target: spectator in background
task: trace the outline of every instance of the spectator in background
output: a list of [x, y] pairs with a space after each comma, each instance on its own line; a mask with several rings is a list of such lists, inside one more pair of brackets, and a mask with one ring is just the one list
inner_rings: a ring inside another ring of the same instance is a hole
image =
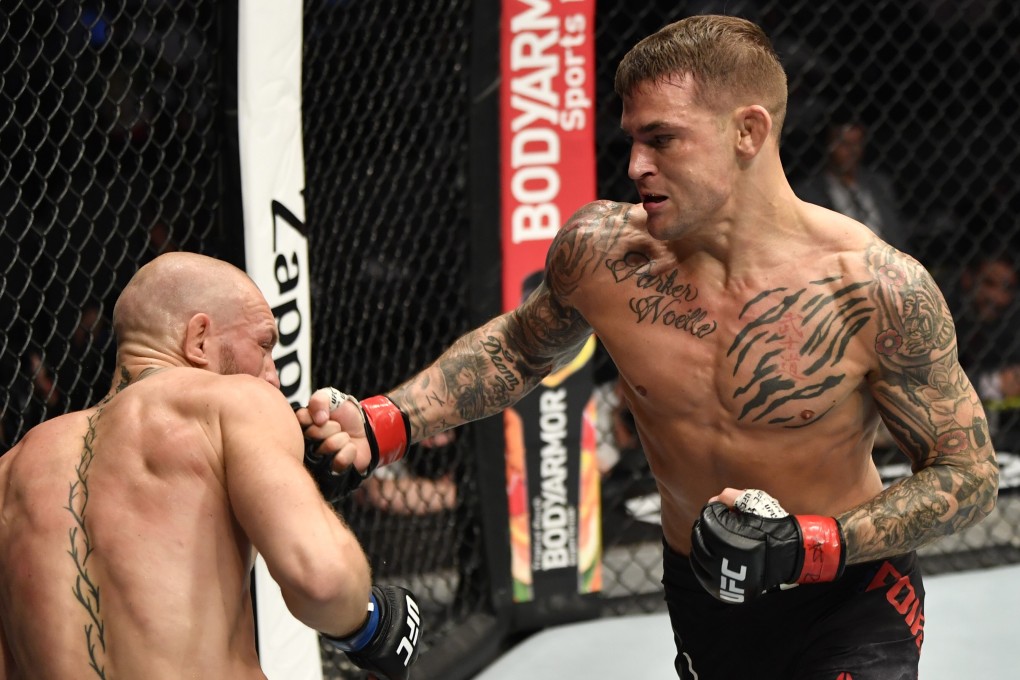
[[[20, 361], [20, 373], [13, 383], [11, 389], [10, 406], [17, 411], [13, 416], [21, 420], [21, 433], [53, 416], [64, 413], [67, 409], [66, 396], [57, 384], [54, 372], [47, 362], [45, 351], [36, 346], [28, 349]], [[16, 426], [8, 435], [12, 438], [11, 445], [18, 434]]]
[[173, 238], [172, 230], [168, 224], [161, 219], [156, 219], [149, 228], [148, 235], [148, 245], [150, 252], [153, 256], [162, 254], [166, 252], [179, 251], [180, 247]]
[[988, 415], [990, 432], [996, 449], [1001, 451], [1020, 452], [1020, 343], [1015, 332], [1020, 326], [1020, 301], [1017, 296], [1018, 274], [1015, 258], [1010, 254], [988, 250], [971, 261], [962, 273], [960, 280], [960, 298], [954, 308], [958, 332], [960, 361], [975, 385]]
[[795, 192], [802, 200], [825, 207], [852, 218], [866, 225], [881, 238], [900, 250], [909, 251], [909, 234], [894, 196], [891, 178], [864, 163], [867, 146], [867, 129], [861, 122], [852, 121], [831, 123], [826, 130], [826, 158], [823, 173], [807, 178], [795, 185]]
[[93, 404], [107, 392], [111, 383], [116, 354], [116, 344], [108, 321], [103, 315], [101, 302], [89, 301], [82, 306], [78, 320], [69, 338], [67, 356], [73, 360], [61, 367], [58, 382], [66, 390], [70, 409], [82, 409]]
[[457, 498], [457, 487], [452, 472], [446, 472], [435, 478], [417, 474], [405, 459], [376, 471], [383, 473], [366, 478], [357, 492], [357, 498], [375, 508], [396, 515], [424, 515], [437, 513], [455, 508]]
[[[64, 344], [65, 331], [55, 328], [55, 336], [48, 349], [32, 342], [20, 357], [5, 356], [0, 369], [0, 379], [7, 392], [0, 406], [3, 411], [0, 438], [0, 453], [13, 445], [22, 434], [32, 427], [52, 417], [91, 405], [107, 392], [110, 386], [116, 348], [109, 322], [101, 315], [102, 303], [91, 301], [83, 304]], [[43, 331], [36, 331], [35, 336], [43, 336]]]

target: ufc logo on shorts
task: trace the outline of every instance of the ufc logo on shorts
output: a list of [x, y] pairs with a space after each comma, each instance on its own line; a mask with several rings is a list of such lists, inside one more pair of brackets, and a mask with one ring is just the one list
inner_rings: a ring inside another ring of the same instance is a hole
[[408, 614], [406, 621], [409, 631], [401, 640], [397, 650], [397, 656], [399, 657], [402, 651], [406, 653], [406, 657], [403, 662], [404, 667], [408, 666], [413, 654], [414, 648], [418, 641], [420, 632], [420, 616], [417, 604], [410, 595], [405, 595], [406, 599]]
[[723, 558], [721, 567], [720, 590], [720, 597], [724, 600], [736, 603], [741, 603], [745, 601], [744, 590], [741, 586], [747, 573], [747, 569], [745, 565], [741, 565], [739, 571], [730, 570], [728, 558]]

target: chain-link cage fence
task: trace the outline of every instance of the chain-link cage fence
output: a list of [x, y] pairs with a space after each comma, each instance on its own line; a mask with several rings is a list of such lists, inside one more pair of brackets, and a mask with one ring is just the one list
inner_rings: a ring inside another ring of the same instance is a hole
[[[473, 4], [468, 0], [428, 0], [415, 3], [414, 10], [395, 0], [374, 2], [305, 2], [303, 113], [307, 180], [306, 199], [312, 276], [313, 366], [316, 384], [335, 384], [363, 397], [382, 392], [410, 377], [469, 327], [468, 292], [470, 228], [466, 206], [468, 142], [468, 82]], [[352, 500], [341, 510], [369, 554], [377, 581], [413, 584], [429, 634], [423, 638], [422, 658], [427, 660], [433, 648], [449, 642], [450, 631], [489, 607], [490, 585], [483, 567], [479, 515], [482, 495], [473, 463], [474, 441], [470, 426], [458, 432], [456, 442], [439, 448], [412, 447], [395, 474], [388, 469], [364, 483]], [[361, 677], [327, 647], [325, 666], [328, 677]]]
[[159, 252], [179, 248], [214, 253], [219, 236], [217, 225], [220, 188], [218, 181], [218, 31], [216, 2], [154, 3], [141, 1], [56, 3], [10, 0], [0, 14], [0, 219], [4, 225], [0, 234], [0, 316], [3, 326], [0, 347], [0, 392], [4, 449], [42, 419], [93, 403], [110, 389], [114, 348], [110, 327], [111, 308], [121, 287], [140, 265]]

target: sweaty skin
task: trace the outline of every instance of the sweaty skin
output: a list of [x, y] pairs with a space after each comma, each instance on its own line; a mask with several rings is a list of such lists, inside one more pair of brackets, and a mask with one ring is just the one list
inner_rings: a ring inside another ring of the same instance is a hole
[[[783, 249], [762, 257], [763, 262], [736, 275], [704, 251], [690, 252], [646, 238], [641, 207], [604, 204], [576, 219], [575, 228], [562, 234], [554, 250], [577, 267], [561, 266], [550, 279], [573, 309], [593, 324], [621, 371], [623, 388], [662, 496], [664, 530], [671, 547], [688, 552], [690, 527], [704, 503], [722, 488], [767, 488], [790, 512], [838, 516], [847, 535], [851, 563], [904, 552], [985, 515], [993, 504], [995, 469], [980, 404], [957, 361], [950, 315], [928, 274], [915, 261], [877, 240], [868, 230], [834, 213], [800, 203], [800, 236], [786, 235]], [[879, 418], [883, 416], [915, 469], [915, 477], [885, 493], [870, 454]], [[905, 516], [904, 508], [926, 511]]]
[[[648, 237], [643, 207], [599, 201], [578, 212], [558, 236], [549, 254], [548, 281], [522, 306], [463, 338], [423, 374], [392, 393], [396, 402], [411, 412], [414, 437], [431, 434], [440, 409], [447, 425], [465, 422], [499, 411], [520, 396], [497, 378], [496, 364], [515, 366], [524, 392], [595, 329], [619, 368], [623, 389], [662, 497], [664, 536], [675, 550], [689, 552], [690, 529], [704, 504], [725, 488], [764, 488], [790, 512], [837, 516], [845, 530], [850, 563], [902, 553], [983, 517], [994, 504], [996, 470], [980, 403], [956, 359], [952, 320], [930, 276], [915, 261], [881, 242], [865, 226], [802, 202], [796, 232], [787, 235], [782, 249], [762, 255], [760, 263], [736, 273], [704, 251], [691, 251]], [[916, 475], [884, 492], [870, 452], [880, 417], [884, 418], [913, 465]], [[503, 349], [487, 363], [478, 360], [481, 343]]]
[[[199, 345], [179, 339], [183, 324], [166, 336], [137, 331], [119, 340], [121, 380], [103, 401], [91, 408], [52, 419], [35, 428], [0, 459], [0, 610], [3, 680], [127, 679], [172, 680], [195, 678], [265, 679], [256, 652], [249, 575], [257, 549], [263, 556], [293, 613], [306, 624], [336, 635], [347, 635], [363, 622], [370, 584], [368, 565], [356, 540], [324, 501], [302, 463], [304, 445], [300, 427], [280, 389], [270, 353], [276, 338], [275, 319], [253, 284], [242, 282], [248, 304], [230, 304], [239, 315], [203, 317], [209, 324]], [[217, 281], [201, 278], [202, 285], [221, 286], [225, 272], [214, 270]], [[126, 301], [124, 311], [138, 322], [147, 310], [130, 310]], [[146, 292], [141, 301], [152, 307], [163, 304]]]
[[[772, 113], [741, 95], [720, 94], [709, 104], [690, 79], [673, 74], [640, 83], [624, 95], [621, 127], [633, 140], [628, 171], [642, 199], [641, 205], [599, 201], [581, 208], [558, 233], [548, 252], [545, 283], [518, 307], [460, 338], [432, 365], [387, 395], [409, 415], [415, 440], [502, 411], [571, 358], [594, 331], [618, 366], [623, 392], [660, 491], [664, 537], [674, 550], [689, 554], [691, 528], [704, 504], [727, 489], [758, 488], [770, 493], [790, 513], [836, 516], [845, 533], [847, 564], [902, 554], [979, 521], [995, 507], [998, 471], [981, 402], [959, 363], [951, 314], [931, 277], [917, 261], [885, 244], [861, 223], [797, 199], [782, 168]], [[884, 491], [871, 454], [880, 418], [912, 465], [913, 475]], [[317, 392], [308, 404], [315, 423], [332, 417], [355, 436], [364, 434], [350, 404], [328, 416], [325, 396]]]

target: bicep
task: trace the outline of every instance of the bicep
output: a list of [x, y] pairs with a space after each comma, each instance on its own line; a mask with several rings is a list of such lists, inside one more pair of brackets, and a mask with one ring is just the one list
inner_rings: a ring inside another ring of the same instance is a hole
[[917, 365], [906, 368], [899, 365], [885, 366], [878, 380], [874, 381], [873, 392], [882, 418], [899, 449], [909, 457], [915, 470], [948, 459], [976, 456], [980, 451], [989, 447], [987, 425], [981, 402], [954, 355], [939, 358], [926, 365]]
[[322, 498], [314, 482], [303, 466], [303, 438], [297, 421], [283, 397], [267, 385], [267, 389], [249, 390], [243, 399], [232, 399], [222, 412], [221, 426], [228, 497], [236, 519], [255, 548], [264, 556], [271, 571], [289, 573], [301, 569], [302, 559], [328, 549], [335, 539], [336, 525], [339, 521]]
[[889, 250], [875, 273], [878, 301], [876, 319], [878, 324], [875, 342], [876, 369], [871, 380], [872, 392], [884, 421], [900, 449], [910, 458], [915, 470], [936, 462], [940, 458], [978, 457], [989, 445], [985, 415], [978, 395], [958, 360], [956, 334], [952, 317], [943, 297], [931, 276], [913, 260]]
[[629, 221], [628, 205], [597, 200], [580, 208], [557, 233], [547, 253], [544, 279], [534, 292], [513, 312], [506, 316], [506, 333], [514, 347], [526, 357], [534, 357], [531, 363], [538, 364], [543, 361], [553, 369], [561, 367], [571, 360], [584, 345], [594, 331], [574, 302], [593, 277]]
[[583, 346], [592, 333], [591, 326], [577, 310], [556, 296], [547, 284], [543, 283], [516, 309], [502, 318], [502, 332], [507, 339], [507, 344], [521, 359], [523, 365], [528, 367], [536, 375], [543, 376], [569, 362]]

